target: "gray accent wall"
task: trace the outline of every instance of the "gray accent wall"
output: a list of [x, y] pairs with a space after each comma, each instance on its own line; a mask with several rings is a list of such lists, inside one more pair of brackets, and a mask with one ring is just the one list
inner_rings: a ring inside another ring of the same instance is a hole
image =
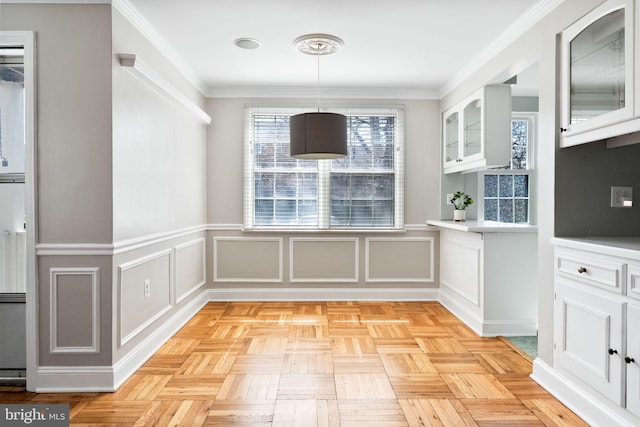
[[[604, 140], [567, 148], [559, 149], [556, 154], [556, 176], [555, 213], [556, 235], [564, 237], [620, 237], [640, 237], [640, 212], [638, 208], [640, 201], [640, 144], [607, 149]], [[634, 208], [610, 208], [611, 186], [628, 186], [634, 189]]]
[[37, 159], [38, 219], [38, 241], [45, 243], [108, 243], [112, 241], [112, 213], [111, 90], [111, 7], [107, 5], [61, 5], [47, 4], [33, 5], [3, 4], [0, 16], [0, 30], [31, 30], [36, 32]]

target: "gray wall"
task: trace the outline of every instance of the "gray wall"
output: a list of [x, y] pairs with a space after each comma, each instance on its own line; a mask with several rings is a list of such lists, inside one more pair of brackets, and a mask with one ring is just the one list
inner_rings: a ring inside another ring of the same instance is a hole
[[[215, 119], [208, 129], [207, 221], [212, 230], [209, 235], [213, 239], [212, 256], [208, 261], [212, 289], [291, 288], [392, 288], [399, 287], [423, 289], [437, 287], [437, 231], [429, 230], [425, 223], [427, 219], [439, 218], [440, 164], [439, 117], [439, 102], [432, 100], [402, 100], [322, 99], [323, 105], [403, 105], [405, 110], [405, 224], [410, 231], [405, 233], [313, 233], [312, 237], [307, 233], [257, 232], [243, 232], [243, 122], [245, 105], [288, 106], [313, 105], [314, 100], [302, 99], [261, 99], [217, 98], [208, 100], [207, 112]], [[394, 253], [413, 254], [408, 267], [400, 262], [379, 262]], [[350, 259], [349, 264], [336, 269], [334, 254], [342, 254], [341, 259]], [[313, 238], [314, 251], [308, 251], [304, 239]], [[313, 271], [313, 265], [331, 265], [331, 269]], [[264, 250], [251, 257], [257, 245], [264, 245]], [[261, 257], [260, 265], [256, 265], [256, 257]]]
[[[0, 30], [34, 31], [36, 35], [37, 151], [37, 290], [38, 322], [37, 326], [38, 366], [112, 366], [169, 321], [179, 310], [199, 296], [204, 289], [205, 231], [205, 125], [180, 105], [152, 91], [120, 66], [115, 53], [133, 53], [139, 55], [154, 71], [198, 105], [204, 105], [204, 97], [110, 5], [24, 4], [3, 4], [0, 16]], [[146, 279], [151, 281], [151, 295], [145, 298], [143, 288]], [[59, 385], [67, 388], [62, 373]]]
[[[29, 5], [3, 4], [0, 25], [1, 30], [27, 30], [36, 32], [36, 73], [37, 119], [36, 128], [37, 244], [103, 244], [112, 242], [111, 65], [111, 7], [107, 5]], [[99, 365], [108, 364], [111, 358], [111, 325], [110, 258], [99, 256], [76, 257], [40, 255], [37, 260], [38, 272], [38, 332], [39, 364]], [[97, 337], [99, 352], [89, 351], [84, 354], [53, 354], [50, 326], [54, 319], [60, 328], [82, 322], [88, 327], [79, 332], [80, 341], [72, 344], [74, 331], [54, 330], [59, 344], [65, 347], [85, 346], [87, 333]], [[90, 318], [81, 318], [84, 311], [75, 309], [92, 303], [95, 298], [99, 303], [99, 316], [97, 326]], [[85, 268], [99, 268], [102, 286], [94, 292], [67, 292], [71, 288], [91, 289], [93, 276]], [[52, 278], [52, 269], [70, 274], [60, 274], [60, 300], [51, 292], [57, 284]], [[49, 309], [53, 300], [60, 317]]]
[[38, 231], [39, 242], [54, 243], [103, 243], [112, 241], [111, 173], [112, 169], [111, 136], [111, 22], [109, 5], [27, 5], [3, 4], [0, 16], [0, 29], [5, 30], [36, 30], [37, 126], [37, 143]]
[[[640, 210], [637, 206], [640, 200], [640, 144], [607, 149], [603, 140], [578, 146], [561, 149], [556, 153], [556, 176], [555, 219], [557, 236], [619, 236], [623, 237], [640, 236]], [[610, 186], [630, 186], [634, 188], [635, 208], [610, 208]]]

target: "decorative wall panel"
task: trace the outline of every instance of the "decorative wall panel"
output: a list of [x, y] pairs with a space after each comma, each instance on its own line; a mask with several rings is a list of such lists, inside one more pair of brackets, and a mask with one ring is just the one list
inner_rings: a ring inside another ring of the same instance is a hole
[[254, 282], [283, 283], [283, 257], [282, 252], [283, 238], [255, 238], [233, 237], [213, 237], [213, 262], [214, 282]]
[[168, 249], [119, 265], [119, 321], [120, 345], [124, 344], [138, 334], [158, 318], [171, 309], [172, 256], [173, 250]]
[[99, 268], [50, 268], [50, 353], [99, 353], [100, 327], [99, 323], [100, 315]]
[[415, 282], [434, 283], [434, 238], [412, 238], [367, 238], [365, 249], [365, 281], [370, 282]]
[[290, 282], [359, 282], [359, 238], [290, 238], [290, 259], [289, 263], [290, 277]]
[[176, 290], [175, 288], [176, 302], [178, 303], [199, 288], [204, 285], [206, 281], [205, 264], [205, 239], [201, 238], [176, 246], [175, 249], [175, 270], [176, 278], [175, 282]]

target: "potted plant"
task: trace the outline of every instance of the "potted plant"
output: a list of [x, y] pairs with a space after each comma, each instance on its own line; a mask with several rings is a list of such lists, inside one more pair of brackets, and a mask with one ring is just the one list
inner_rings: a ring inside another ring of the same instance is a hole
[[466, 217], [466, 209], [469, 205], [473, 204], [474, 200], [468, 195], [460, 191], [458, 191], [453, 194], [453, 196], [450, 200], [454, 207], [454, 221], [465, 221]]

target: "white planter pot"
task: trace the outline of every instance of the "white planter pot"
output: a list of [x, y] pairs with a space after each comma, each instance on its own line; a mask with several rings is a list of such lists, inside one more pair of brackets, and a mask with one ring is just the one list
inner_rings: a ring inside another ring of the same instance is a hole
[[461, 222], [466, 220], [466, 210], [454, 210], [454, 221]]

